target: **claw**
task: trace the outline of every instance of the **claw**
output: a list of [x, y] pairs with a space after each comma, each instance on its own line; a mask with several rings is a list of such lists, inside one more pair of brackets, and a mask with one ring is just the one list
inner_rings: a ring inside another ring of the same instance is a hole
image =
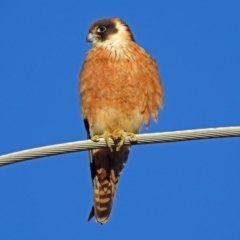
[[124, 144], [125, 139], [128, 135], [130, 137], [130, 141], [137, 141], [137, 138], [135, 134], [131, 132], [126, 132], [123, 130], [119, 130], [117, 134], [117, 135], [116, 139], [120, 139], [120, 140], [117, 145], [116, 150], [117, 151], [119, 151]]
[[107, 131], [103, 131], [105, 132], [101, 135], [95, 135], [91, 137], [91, 140], [97, 142], [95, 141], [99, 141], [101, 139], [99, 138], [104, 138], [107, 145], [111, 152], [113, 151], [111, 144], [109, 140], [109, 138], [113, 139], [113, 138], [112, 134]]
[[109, 140], [109, 138], [111, 138], [117, 146], [116, 147], [116, 151], [119, 151], [124, 144], [125, 138], [129, 136], [130, 137], [130, 141], [137, 141], [137, 138], [135, 134], [131, 132], [127, 132], [123, 130], [119, 130], [116, 135], [115, 133], [114, 135], [107, 131], [104, 131], [104, 133], [100, 135], [95, 135], [91, 137], [91, 140], [96, 142], [100, 140], [100, 138], [104, 138], [107, 145], [111, 152], [113, 151], [111, 144]]

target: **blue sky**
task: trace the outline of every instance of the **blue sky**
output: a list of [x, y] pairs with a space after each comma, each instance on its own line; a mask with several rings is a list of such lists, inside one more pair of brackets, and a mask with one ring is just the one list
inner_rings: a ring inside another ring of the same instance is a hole
[[[156, 1], [96, 1], [75, 0], [63, 1], [2, 1], [0, 3], [0, 30], [1, 34], [0, 47], [0, 113], [0, 154], [42, 146], [86, 139], [86, 135], [79, 110], [78, 82], [77, 77], [86, 52], [91, 46], [85, 40], [89, 26], [96, 19], [115, 16], [122, 18], [131, 28], [137, 42], [149, 52], [158, 62], [165, 91], [165, 107], [161, 112], [158, 124], [152, 122], [149, 129], [142, 128], [142, 132], [157, 132], [210, 127], [233, 126], [240, 125], [240, 70], [240, 17], [239, 12], [240, 2], [236, 0]], [[240, 139], [236, 138], [135, 146], [131, 148], [129, 160], [121, 177], [112, 213], [109, 222], [102, 226], [93, 221], [86, 222], [92, 203], [92, 189], [89, 170], [87, 152], [69, 154], [33, 160], [6, 166], [0, 168], [0, 240], [37, 239], [166, 239], [171, 240], [186, 239], [240, 239]]]

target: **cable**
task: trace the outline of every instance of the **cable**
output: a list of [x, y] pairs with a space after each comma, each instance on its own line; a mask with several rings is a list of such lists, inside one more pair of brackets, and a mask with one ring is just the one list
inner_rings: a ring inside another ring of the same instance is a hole
[[[125, 144], [132, 144], [130, 145], [142, 144], [161, 143], [182, 141], [204, 139], [218, 138], [231, 137], [240, 137], [240, 127], [222, 127], [218, 128], [211, 128], [191, 130], [177, 131], [157, 133], [145, 134], [137, 134], [137, 142], [130, 142], [128, 136], [125, 141]], [[25, 150], [3, 155], [0, 156], [0, 167], [5, 165], [27, 160], [43, 157], [69, 153], [73, 152], [89, 150], [90, 149], [106, 147], [105, 139], [100, 139], [99, 143], [88, 140], [72, 142], [41, 147]], [[112, 145], [113, 145], [112, 139], [111, 141]]]

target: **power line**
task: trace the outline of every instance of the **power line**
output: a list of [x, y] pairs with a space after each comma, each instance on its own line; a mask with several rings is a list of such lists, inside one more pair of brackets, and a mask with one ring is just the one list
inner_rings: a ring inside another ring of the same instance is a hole
[[[145, 144], [160, 143], [173, 142], [193, 140], [206, 139], [216, 138], [233, 137], [240, 137], [240, 127], [221, 127], [219, 128], [211, 128], [191, 130], [175, 131], [158, 133], [142, 134], [136, 134], [138, 141], [136, 142], [130, 142], [129, 138], [126, 137], [125, 144], [137, 145], [135, 144]], [[94, 142], [90, 140], [71, 142], [60, 144], [52, 145], [30, 149], [11, 153], [0, 156], [0, 167], [5, 165], [27, 160], [43, 157], [69, 153], [73, 152], [89, 150], [90, 149], [106, 147], [105, 139], [100, 139], [100, 142]], [[111, 143], [114, 147], [114, 145], [111, 139]]]

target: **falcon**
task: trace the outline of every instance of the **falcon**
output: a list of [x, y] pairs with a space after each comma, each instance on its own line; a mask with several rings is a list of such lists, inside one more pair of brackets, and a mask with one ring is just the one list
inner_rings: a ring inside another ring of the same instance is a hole
[[[124, 166], [127, 162], [130, 146], [124, 145], [124, 140], [128, 135], [132, 141], [137, 141], [135, 134], [139, 133], [140, 128], [142, 124], [149, 125], [150, 117], [157, 121], [159, 108], [163, 107], [163, 90], [156, 62], [145, 50], [136, 43], [133, 35], [128, 25], [119, 18], [109, 18], [95, 21], [90, 27], [89, 32], [87, 37], [87, 41], [92, 43], [92, 48], [87, 52], [79, 77], [79, 89], [81, 101], [81, 111], [88, 137], [95, 141], [102, 137], [104, 138], [108, 147], [89, 151], [90, 167], [93, 186], [93, 205], [88, 220], [95, 216], [97, 223], [106, 223], [110, 215], [119, 178]], [[114, 140], [115, 146], [111, 146], [109, 139]]]

